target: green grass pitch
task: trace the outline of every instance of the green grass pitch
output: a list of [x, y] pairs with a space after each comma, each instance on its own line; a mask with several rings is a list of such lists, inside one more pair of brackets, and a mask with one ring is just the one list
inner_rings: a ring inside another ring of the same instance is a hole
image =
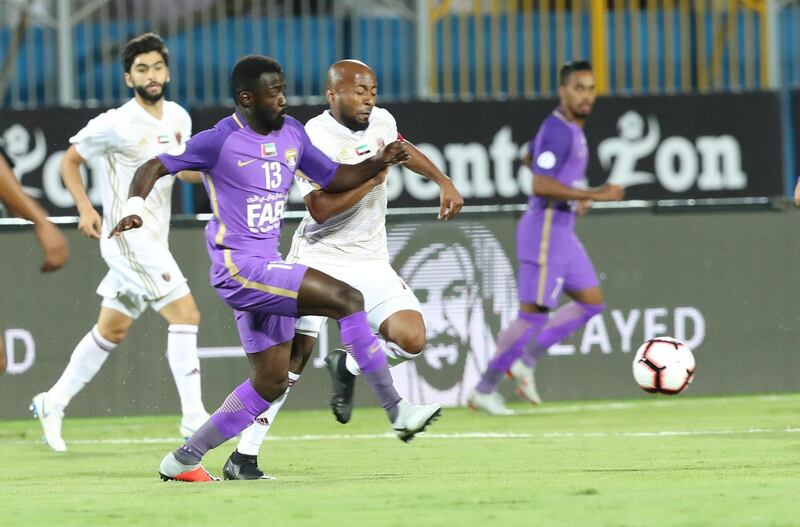
[[[516, 405], [519, 416], [489, 417], [462, 409], [446, 409], [428, 433], [406, 445], [388, 435], [388, 423], [377, 408], [357, 408], [351, 424], [341, 426], [325, 411], [286, 411], [277, 419], [271, 438], [261, 449], [261, 465], [277, 480], [204, 484], [164, 483], [156, 477], [160, 457], [177, 446], [177, 417], [67, 419], [63, 433], [71, 451], [65, 454], [52, 453], [41, 441], [38, 421], [0, 421], [0, 525], [5, 527], [42, 525], [63, 526], [117, 525], [268, 526], [524, 526], [777, 526], [800, 525], [800, 394], [717, 398], [679, 397], [581, 403], [550, 403], [538, 408]], [[204, 465], [216, 476], [234, 445], [233, 440], [208, 454]]]

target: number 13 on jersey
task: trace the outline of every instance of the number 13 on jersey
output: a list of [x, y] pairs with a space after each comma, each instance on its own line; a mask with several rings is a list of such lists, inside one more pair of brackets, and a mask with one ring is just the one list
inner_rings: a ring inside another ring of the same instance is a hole
[[282, 181], [281, 169], [282, 165], [276, 161], [268, 161], [261, 164], [265, 172], [265, 178], [266, 190], [275, 190], [279, 188]]

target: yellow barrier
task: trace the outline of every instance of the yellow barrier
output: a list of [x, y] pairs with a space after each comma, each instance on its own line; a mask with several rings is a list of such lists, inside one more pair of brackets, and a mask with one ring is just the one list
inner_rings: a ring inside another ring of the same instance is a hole
[[430, 90], [440, 96], [465, 98], [553, 96], [557, 88], [557, 71], [565, 61], [589, 58], [594, 65], [598, 93], [669, 93], [732, 89], [751, 89], [767, 85], [769, 73], [767, 55], [767, 28], [765, 0], [443, 0], [430, 3]]

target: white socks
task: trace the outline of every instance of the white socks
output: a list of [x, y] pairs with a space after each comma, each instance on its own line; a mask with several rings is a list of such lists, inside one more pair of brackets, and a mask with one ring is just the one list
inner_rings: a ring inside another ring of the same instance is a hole
[[[392, 341], [388, 341], [379, 336], [376, 336], [387, 359], [390, 368], [417, 357], [420, 354], [411, 354]], [[354, 375], [359, 375], [361, 371], [352, 355], [348, 353], [346, 356], [345, 363], [347, 370]]]
[[197, 325], [177, 324], [171, 324], [168, 328], [167, 353], [168, 362], [173, 375], [180, 399], [183, 417], [194, 417], [206, 414], [201, 395], [200, 365], [197, 350], [197, 335], [198, 329]]
[[98, 372], [116, 345], [100, 336], [96, 324], [81, 340], [74, 349], [67, 366], [61, 376], [55, 384], [48, 392], [48, 398], [52, 406], [61, 411], [68, 405], [71, 400]]
[[270, 407], [263, 413], [249, 426], [241, 433], [241, 437], [236, 449], [240, 454], [257, 456], [261, 445], [264, 440], [280, 409], [283, 405], [291, 388], [299, 379], [301, 376], [290, 371], [288, 374], [289, 382], [289, 386], [282, 396], [272, 402]]

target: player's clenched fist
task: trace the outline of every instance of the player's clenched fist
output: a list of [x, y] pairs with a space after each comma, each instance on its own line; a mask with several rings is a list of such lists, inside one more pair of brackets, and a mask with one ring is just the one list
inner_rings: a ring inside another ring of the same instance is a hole
[[111, 231], [108, 237], [110, 238], [123, 232], [132, 229], [139, 228], [143, 225], [144, 199], [139, 196], [132, 196], [127, 201], [123, 210], [123, 217]]
[[117, 224], [110, 232], [108, 237], [111, 238], [124, 232], [133, 229], [142, 227], [143, 222], [142, 218], [137, 215], [130, 215], [122, 218]]
[[382, 161], [391, 166], [392, 165], [401, 164], [407, 162], [410, 158], [405, 142], [401, 141], [395, 141], [386, 146], [379, 154], [381, 157]]

